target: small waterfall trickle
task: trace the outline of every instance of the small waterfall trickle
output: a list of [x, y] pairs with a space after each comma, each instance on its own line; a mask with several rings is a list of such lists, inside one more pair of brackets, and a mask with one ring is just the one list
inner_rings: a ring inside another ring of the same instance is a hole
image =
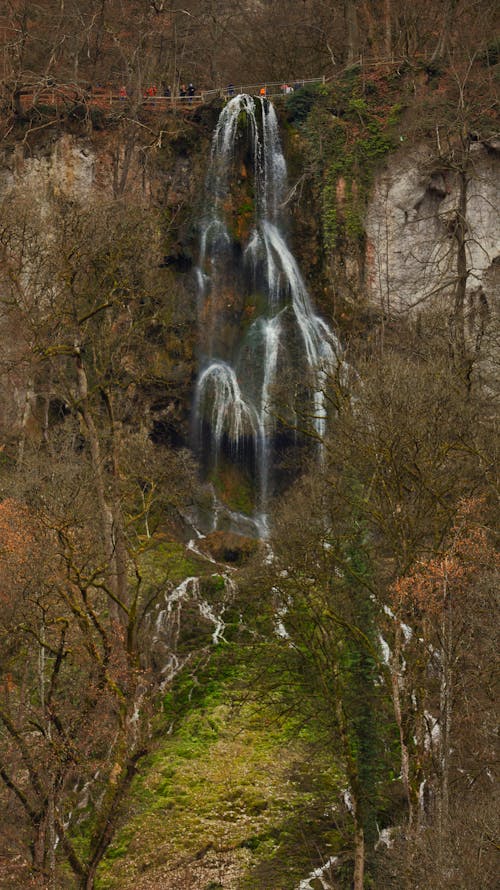
[[245, 468], [254, 479], [254, 523], [257, 534], [266, 535], [268, 500], [272, 493], [275, 440], [281, 422], [292, 426], [297, 414], [309, 414], [314, 431], [320, 439], [325, 433], [327, 417], [325, 382], [340, 360], [340, 344], [328, 324], [315, 313], [298, 265], [287, 244], [285, 211], [286, 165], [281, 145], [277, 115], [270, 101], [240, 94], [229, 101], [221, 113], [213, 138], [210, 162], [206, 180], [206, 208], [201, 224], [199, 278], [200, 371], [197, 382], [194, 409], [198, 442], [211, 470], [217, 469], [223, 457]]
[[[195, 576], [187, 577], [173, 589], [168, 589], [156, 606], [156, 612], [152, 612], [146, 619], [146, 625], [150, 641], [150, 657], [152, 662], [162, 673], [161, 689], [166, 688], [192, 658], [192, 651], [182, 652], [179, 647], [179, 639], [181, 635], [183, 610], [188, 606], [197, 608], [200, 617], [208, 624], [212, 624], [214, 628], [211, 634], [211, 641], [214, 646], [226, 641], [224, 635], [226, 624], [223, 617], [227, 606], [233, 601], [236, 594], [236, 586], [228, 568], [224, 573], [211, 576], [223, 582], [223, 595], [217, 604], [211, 603], [205, 598], [202, 587], [203, 579]], [[200, 553], [203, 558], [215, 561]]]

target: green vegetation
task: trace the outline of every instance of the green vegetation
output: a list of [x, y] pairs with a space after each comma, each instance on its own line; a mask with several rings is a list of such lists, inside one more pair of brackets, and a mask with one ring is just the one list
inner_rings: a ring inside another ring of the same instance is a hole
[[251, 515], [254, 505], [255, 493], [250, 473], [246, 473], [229, 461], [221, 459], [210, 475], [210, 479], [226, 504], [233, 510]]
[[163, 540], [161, 536], [156, 536], [145, 548], [140, 557], [140, 567], [146, 584], [152, 587], [160, 585], [166, 581], [179, 583], [187, 577], [197, 575], [207, 570], [207, 563], [193, 554], [187, 555], [185, 546], [181, 543]]
[[[247, 706], [232, 707], [227, 703], [236, 677], [227, 652], [213, 661], [210, 668], [197, 676], [194, 698], [188, 691], [189, 682], [181, 679], [166, 702], [165, 721], [154, 752], [143, 760], [131, 791], [129, 816], [100, 869], [97, 887], [101, 890], [125, 890], [136, 886], [144, 869], [157, 881], [166, 866], [173, 882], [196, 878], [204, 888], [216, 879], [218, 869], [227, 875], [233, 869], [243, 874], [241, 888], [276, 886], [291, 890], [316, 861], [315, 844], [334, 850], [341, 838], [325, 816], [328, 784], [323, 774], [321, 786], [302, 764], [307, 741], [291, 739], [290, 728], [276, 723], [271, 712]], [[171, 736], [163, 734], [174, 713], [177, 728]]]
[[287, 100], [288, 121], [298, 127], [304, 143], [305, 155], [310, 161], [321, 197], [323, 241], [326, 251], [332, 251], [343, 241], [363, 241], [364, 233], [363, 219], [375, 172], [382, 161], [398, 142], [397, 125], [402, 109], [400, 101], [396, 101], [394, 86], [387, 83], [387, 78], [373, 79], [367, 84], [360, 72], [351, 69], [343, 79], [328, 87], [303, 88]]

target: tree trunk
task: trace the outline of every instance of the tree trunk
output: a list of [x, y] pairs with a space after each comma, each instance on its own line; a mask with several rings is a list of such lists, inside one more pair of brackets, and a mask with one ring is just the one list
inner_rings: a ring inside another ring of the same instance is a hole
[[364, 865], [365, 855], [364, 832], [362, 824], [356, 824], [355, 831], [354, 867], [353, 886], [354, 890], [363, 890], [364, 886]]
[[89, 435], [89, 444], [99, 509], [105, 554], [108, 568], [108, 584], [113, 597], [110, 607], [111, 614], [117, 619], [121, 618], [118, 603], [119, 599], [118, 572], [116, 567], [115, 550], [113, 531], [113, 515], [106, 498], [103, 468], [103, 463], [97, 431], [88, 405], [88, 386], [86, 374], [80, 354], [77, 352], [77, 375], [78, 391], [80, 402], [79, 410], [83, 417]]
[[347, 64], [352, 64], [359, 59], [359, 32], [357, 15], [356, 0], [345, 0], [344, 5], [344, 15], [346, 28], [347, 46]]
[[22, 99], [20, 87], [13, 90], [12, 99], [12, 107], [14, 114], [18, 117], [22, 117], [23, 114]]
[[47, 826], [46, 813], [44, 813], [35, 828], [34, 838], [32, 852], [33, 865], [36, 871], [42, 873], [45, 867], [46, 849], [46, 842]]
[[[121, 767], [121, 774], [115, 781], [110, 778], [103, 802], [103, 808], [98, 817], [97, 824], [90, 842], [89, 866], [80, 880], [80, 890], [93, 890], [94, 886], [96, 871], [113, 838], [116, 828], [121, 803], [129, 788], [136, 771], [136, 765], [138, 761], [147, 751], [139, 750], [130, 755], [126, 754], [124, 762]], [[124, 739], [125, 748], [129, 740]]]
[[458, 371], [464, 375], [469, 374], [465, 334], [465, 314], [466, 292], [468, 276], [467, 259], [467, 197], [468, 179], [465, 162], [460, 170], [458, 175], [459, 185], [459, 200], [453, 232], [457, 250], [456, 271], [456, 280], [451, 322], [451, 346], [454, 359]]
[[119, 458], [120, 453], [121, 425], [115, 419], [112, 401], [108, 392], [102, 392], [107, 406], [110, 428], [110, 440], [112, 483], [112, 503], [111, 507], [113, 519], [114, 545], [114, 557], [116, 572], [117, 595], [122, 603], [127, 603], [127, 581], [128, 557], [121, 505], [121, 495], [119, 486], [120, 472], [119, 467], [120, 463]]
[[55, 818], [55, 807], [54, 792], [51, 788], [48, 801], [47, 822], [48, 848], [48, 885], [51, 890], [57, 890], [56, 877], [56, 841]]
[[384, 41], [385, 55], [388, 60], [392, 59], [392, 0], [384, 0]]
[[378, 57], [380, 56], [378, 35], [377, 30], [377, 23], [372, 13], [368, 0], [364, 0], [362, 7], [363, 19], [362, 26], [366, 31], [368, 40], [369, 54]]
[[440, 761], [441, 783], [439, 801], [439, 815], [441, 832], [445, 829], [448, 820], [449, 808], [449, 765], [452, 717], [452, 648], [453, 644], [452, 633], [451, 608], [450, 594], [446, 579], [443, 594], [443, 615], [441, 625], [441, 667], [440, 690]]
[[35, 395], [34, 382], [30, 379], [27, 383], [26, 388], [25, 401], [21, 424], [21, 433], [19, 438], [18, 453], [18, 462], [20, 467], [22, 467], [27, 436], [27, 429], [29, 422], [33, 415], [33, 408], [35, 401]]
[[[127, 182], [136, 141], [134, 133], [128, 135], [122, 144], [118, 145], [114, 154], [113, 177], [113, 191], [114, 197], [119, 197], [123, 195]], [[122, 146], [123, 144], [123, 154], [122, 151]]]
[[443, 23], [439, 32], [439, 39], [431, 59], [432, 62], [443, 57], [446, 53], [449, 44], [451, 33], [451, 28], [457, 3], [457, 0], [448, 0], [443, 19]]
[[[341, 696], [337, 693], [336, 700], [336, 715], [346, 771], [352, 803], [352, 813], [354, 820], [354, 890], [363, 890], [364, 878], [364, 837], [363, 818], [361, 800], [361, 791], [357, 765], [352, 753], [347, 723], [342, 705]], [[334, 668], [335, 686], [339, 689], [338, 673]]]

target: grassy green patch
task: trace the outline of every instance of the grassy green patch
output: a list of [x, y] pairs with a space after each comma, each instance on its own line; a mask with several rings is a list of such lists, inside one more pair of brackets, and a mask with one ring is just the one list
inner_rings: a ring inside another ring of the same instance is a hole
[[140, 559], [140, 569], [147, 583], [152, 584], [160, 584], [168, 581], [179, 583], [187, 577], [194, 576], [207, 572], [207, 561], [187, 553], [184, 544], [165, 540], [158, 537], [142, 552]]
[[200, 710], [187, 715], [175, 736], [162, 738], [156, 751], [143, 762], [134, 786], [128, 823], [115, 840], [101, 868], [98, 887], [102, 889], [137, 887], [137, 877], [144, 869], [199, 856], [202, 849], [226, 847], [269, 852], [269, 845], [274, 847], [276, 828], [302, 795], [287, 782], [285, 765], [292, 757], [292, 750], [281, 750], [279, 734], [266, 726], [252, 725], [244, 711], [233, 715], [228, 706], [220, 704], [205, 712]]
[[[164, 701], [167, 721], [184, 713], [175, 733], [161, 736], [155, 751], [142, 761], [132, 789], [127, 820], [99, 869], [98, 890], [128, 890], [141, 886], [141, 876], [150, 883], [167, 868], [173, 883], [160, 886], [182, 886], [175, 869], [187, 868], [186, 862], [199, 869], [213, 857], [229, 857], [242, 888], [269, 890], [270, 886], [293, 888], [317, 861], [311, 844], [332, 844], [330, 820], [325, 816], [324, 793], [320, 792], [321, 804], [317, 802], [318, 787], [314, 775], [304, 775], [304, 741], [290, 738], [290, 727], [278, 725], [264, 710], [245, 705], [234, 709], [226, 702], [231, 698], [222, 677], [233, 678], [240, 671], [221, 653], [217, 663], [191, 686], [186, 678], [179, 681], [177, 690]], [[208, 870], [198, 886], [206, 887], [216, 879]], [[279, 884], [266, 883], [270, 874], [279, 876]], [[175, 715], [174, 700], [179, 699]], [[218, 673], [219, 684], [213, 680]]]

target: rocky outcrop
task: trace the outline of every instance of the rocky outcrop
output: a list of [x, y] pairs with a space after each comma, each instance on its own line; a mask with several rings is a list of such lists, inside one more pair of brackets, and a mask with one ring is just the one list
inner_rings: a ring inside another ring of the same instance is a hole
[[[376, 175], [365, 218], [365, 237], [345, 242], [326, 262], [323, 254], [316, 200], [311, 196], [296, 205], [294, 249], [319, 307], [340, 317], [336, 302], [339, 296], [354, 306], [363, 295], [365, 304], [389, 317], [450, 298], [456, 273], [456, 244], [452, 233], [458, 205], [458, 182], [452, 170], [437, 163], [435, 146], [402, 144]], [[96, 199], [116, 198], [152, 207], [162, 220], [154, 263], [177, 274], [179, 304], [190, 306], [194, 296], [190, 272], [198, 243], [194, 224], [216, 111], [207, 106], [195, 122], [170, 121], [155, 139], [141, 131], [110, 128], [88, 134], [43, 130], [37, 142], [24, 139], [5, 143], [0, 152], [0, 199], [9, 195], [42, 205], [50, 233], [52, 203], [62, 197], [84, 205]], [[500, 302], [500, 183], [499, 172], [500, 142], [475, 142], [471, 147], [467, 203], [467, 234], [469, 318], [478, 312], [497, 313]], [[168, 361], [162, 329], [152, 339], [151, 366], [158, 369], [158, 383], [146, 394], [151, 432], [155, 440], [181, 443], [188, 428], [189, 393], [193, 378], [194, 311], [192, 319], [186, 316], [182, 334], [176, 333], [176, 347]], [[0, 335], [3, 357], [0, 408], [3, 436], [23, 428], [35, 436], [40, 434], [40, 416], [48, 404], [37, 382], [35, 387], [21, 357], [25, 344], [20, 331], [10, 329], [2, 317]], [[187, 358], [178, 341], [185, 341], [186, 324], [193, 327]], [[295, 174], [300, 180], [300, 153], [295, 146]], [[234, 223], [246, 224], [245, 205]], [[343, 213], [343, 195], [337, 194], [339, 213]], [[160, 391], [162, 381], [173, 384]]]
[[[388, 316], [449, 296], [456, 278], [456, 247], [453, 231], [458, 205], [458, 189], [457, 174], [436, 162], [436, 155], [426, 145], [410, 149], [402, 148], [390, 157], [385, 168], [377, 177], [366, 217], [367, 250], [366, 261], [366, 285], [368, 298]], [[497, 305], [500, 298], [500, 233], [499, 218], [500, 196], [500, 155], [492, 144], [472, 144], [468, 174], [467, 201], [467, 224], [468, 290], [471, 299], [485, 300], [490, 307]]]
[[[158, 269], [158, 279], [165, 281], [165, 311], [159, 310], [147, 332], [150, 376], [151, 382], [137, 394], [137, 401], [141, 401], [154, 439], [182, 444], [188, 436], [189, 391], [192, 383], [195, 333], [194, 311], [187, 312], [194, 298], [190, 275], [172, 275], [190, 271], [197, 233], [191, 229], [191, 209], [199, 193], [199, 178], [203, 176], [203, 167], [193, 159], [197, 154], [206, 155], [206, 136], [211, 133], [198, 125], [195, 138], [188, 144], [176, 145], [183, 127], [189, 132], [195, 125], [169, 122], [172, 133], [164, 131], [155, 143], [135, 131], [127, 132], [115, 128], [86, 135], [55, 130], [43, 132], [36, 143], [25, 140], [6, 142], [0, 152], [0, 195], [8, 228], [12, 214], [19, 212], [39, 220], [49, 239], [55, 225], [55, 215], [62, 198], [70, 205], [82, 208], [119, 198], [125, 206], [149, 206], [157, 221], [157, 237], [151, 248], [150, 264]], [[30, 346], [25, 335], [5, 312], [0, 312], [0, 348], [2, 356], [0, 383], [0, 443], [22, 432], [31, 439], [41, 438], [47, 419], [48, 400], [43, 379], [39, 378], [26, 360]], [[12, 284], [12, 274], [5, 268], [0, 279], [0, 301], [6, 297]], [[28, 243], [24, 258], [24, 279], [29, 280], [29, 264], [36, 261], [36, 248]], [[5, 241], [7, 259], [9, 252], [7, 232]]]

